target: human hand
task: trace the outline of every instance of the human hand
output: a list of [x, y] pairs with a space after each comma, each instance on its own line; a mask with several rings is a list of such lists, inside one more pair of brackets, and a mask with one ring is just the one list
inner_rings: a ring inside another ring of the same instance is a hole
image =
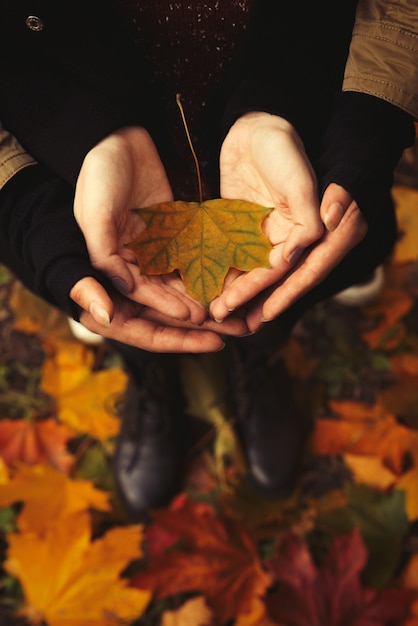
[[[102, 285], [92, 277], [85, 277], [78, 281], [70, 291], [70, 296], [81, 309], [80, 322], [89, 330], [102, 336], [151, 352], [174, 352], [199, 353], [220, 351], [224, 345], [223, 335], [241, 336], [249, 333], [245, 320], [232, 316], [220, 324], [210, 320], [203, 322], [200, 326], [174, 319], [119, 294], [110, 297]], [[111, 321], [108, 315], [106, 305], [112, 308], [113, 313]]]
[[[77, 181], [74, 205], [74, 214], [86, 242], [92, 265], [106, 275], [120, 293], [143, 305], [179, 320], [187, 320], [200, 325], [207, 317], [207, 310], [188, 295], [180, 278], [176, 273], [160, 276], [145, 276], [141, 274], [133, 252], [125, 248], [124, 244], [133, 240], [145, 226], [143, 220], [130, 209], [145, 207], [159, 202], [172, 200], [173, 196], [165, 171], [151, 137], [145, 129], [138, 127], [127, 127], [112, 133], [91, 150], [85, 158]], [[113, 315], [112, 300], [102, 297], [98, 303], [110, 320]]]
[[332, 209], [333, 204], [340, 204], [338, 211], [342, 216], [332, 230], [326, 231], [321, 240], [304, 253], [294, 270], [281, 281], [252, 302], [248, 308], [246, 319], [249, 329], [253, 331], [259, 328], [264, 322], [273, 320], [286, 310], [302, 296], [324, 280], [327, 276], [358, 243], [360, 243], [367, 233], [367, 224], [357, 204], [343, 187], [330, 183], [323, 196], [320, 208], [323, 219]]
[[320, 217], [316, 178], [299, 136], [287, 121], [277, 116], [256, 112], [241, 117], [231, 128], [223, 144], [220, 157], [221, 195], [227, 198], [248, 200], [274, 209], [263, 222], [263, 230], [273, 246], [270, 256], [270, 268], [258, 268], [246, 273], [230, 271], [225, 281], [223, 293], [211, 303], [210, 312], [214, 319], [223, 320], [234, 310], [243, 305], [288, 274], [305, 249], [321, 237], [324, 227]]

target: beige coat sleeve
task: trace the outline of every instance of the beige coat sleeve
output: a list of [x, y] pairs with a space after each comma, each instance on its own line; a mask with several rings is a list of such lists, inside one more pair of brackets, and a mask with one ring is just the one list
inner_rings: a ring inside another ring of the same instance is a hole
[[357, 7], [356, 17], [343, 84], [343, 91], [355, 91], [369, 94], [385, 100], [397, 106], [418, 119], [418, 0], [359, 0]]
[[19, 171], [23, 168], [29, 165], [36, 164], [36, 161], [27, 153], [25, 151], [19, 143], [0, 123], [0, 189]]

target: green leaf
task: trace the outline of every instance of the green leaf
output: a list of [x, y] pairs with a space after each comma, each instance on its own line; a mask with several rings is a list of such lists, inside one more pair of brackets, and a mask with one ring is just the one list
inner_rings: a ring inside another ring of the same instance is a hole
[[365, 579], [370, 586], [377, 588], [384, 588], [392, 579], [399, 565], [402, 554], [403, 542], [409, 527], [405, 509], [405, 497], [403, 491], [399, 490], [383, 493], [363, 485], [356, 485], [348, 484], [344, 489], [347, 500], [346, 506], [320, 514], [317, 520], [317, 525], [327, 527], [333, 533], [339, 534], [351, 531], [355, 527], [359, 528], [369, 552], [368, 562], [364, 572]]

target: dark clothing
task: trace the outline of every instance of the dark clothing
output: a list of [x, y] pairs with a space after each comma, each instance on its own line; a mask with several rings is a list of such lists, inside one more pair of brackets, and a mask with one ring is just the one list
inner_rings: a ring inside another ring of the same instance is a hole
[[[360, 207], [369, 216], [369, 204], [383, 212], [366, 241], [328, 279], [282, 318], [290, 318], [309, 304], [354, 282], [388, 255], [396, 233], [388, 196], [391, 182], [387, 173], [413, 135], [412, 118], [391, 105], [381, 119], [391, 127], [389, 148], [383, 142], [385, 130], [377, 121], [366, 141], [378, 147], [384, 165], [373, 172], [374, 187], [368, 191], [367, 175], [358, 187], [357, 148], [364, 138], [337, 133], [342, 123], [339, 113], [347, 99], [335, 100], [341, 88], [356, 5], [355, 0], [284, 2], [273, 0], [221, 3], [216, 0], [192, 3], [200, 9], [190, 13], [189, 3], [160, 1], [142, 3], [131, 0], [76, 0], [64, 4], [55, 0], [16, 0], [12, 2], [0, 1], [2, 11], [0, 117], [4, 125], [43, 166], [17, 175], [0, 193], [1, 261], [10, 267], [30, 288], [74, 316], [73, 306], [67, 294], [76, 281], [89, 274], [98, 277], [105, 286], [108, 282], [91, 268], [83, 239], [72, 214], [72, 194], [82, 162], [88, 151], [109, 133], [125, 125], [143, 125], [150, 131], [160, 151], [177, 199], [196, 200], [197, 192], [194, 166], [175, 101], [176, 92], [182, 92], [184, 106], [204, 176], [206, 197], [218, 195], [217, 160], [222, 138], [237, 118], [248, 111], [260, 110], [283, 116], [296, 126], [322, 184], [335, 180], [362, 197]], [[372, 101], [373, 116], [380, 120], [381, 102], [362, 94], [351, 94], [350, 109], [359, 112], [360, 120]], [[171, 29], [160, 21], [174, 8], [177, 13]], [[202, 54], [190, 54], [199, 41]], [[348, 141], [350, 145], [349, 159], [344, 152]], [[51, 193], [45, 193], [51, 175]], [[378, 173], [385, 172], [380, 186]], [[334, 130], [326, 135], [328, 124]], [[380, 206], [376, 207], [376, 188]]]

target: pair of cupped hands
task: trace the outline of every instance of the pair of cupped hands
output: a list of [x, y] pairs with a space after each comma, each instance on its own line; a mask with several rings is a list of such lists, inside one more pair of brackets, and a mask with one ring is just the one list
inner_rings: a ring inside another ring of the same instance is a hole
[[366, 234], [367, 226], [356, 203], [342, 187], [332, 183], [319, 200], [315, 174], [305, 152], [303, 144], [295, 130], [285, 119], [262, 112], [254, 112], [239, 118], [231, 128], [223, 143], [220, 156], [221, 197], [232, 199], [243, 199], [273, 209], [264, 221], [262, 227], [272, 246], [269, 268], [257, 268], [249, 272], [229, 271], [221, 294], [211, 302], [208, 310], [188, 295], [178, 272], [157, 276], [142, 275], [134, 255], [124, 244], [133, 240], [143, 228], [141, 220], [131, 209], [174, 200], [170, 184], [152, 139], [145, 129], [138, 127], [123, 128], [105, 138], [86, 155], [77, 182], [74, 205], [75, 218], [85, 238], [92, 265], [106, 275], [115, 287], [111, 294], [92, 277], [85, 277], [76, 283], [69, 294], [81, 310], [80, 321], [87, 328], [106, 337], [152, 352], [212, 352], [222, 349], [225, 336], [244, 336], [259, 330], [263, 324], [274, 319], [305, 293], [323, 280], [327, 275]]

